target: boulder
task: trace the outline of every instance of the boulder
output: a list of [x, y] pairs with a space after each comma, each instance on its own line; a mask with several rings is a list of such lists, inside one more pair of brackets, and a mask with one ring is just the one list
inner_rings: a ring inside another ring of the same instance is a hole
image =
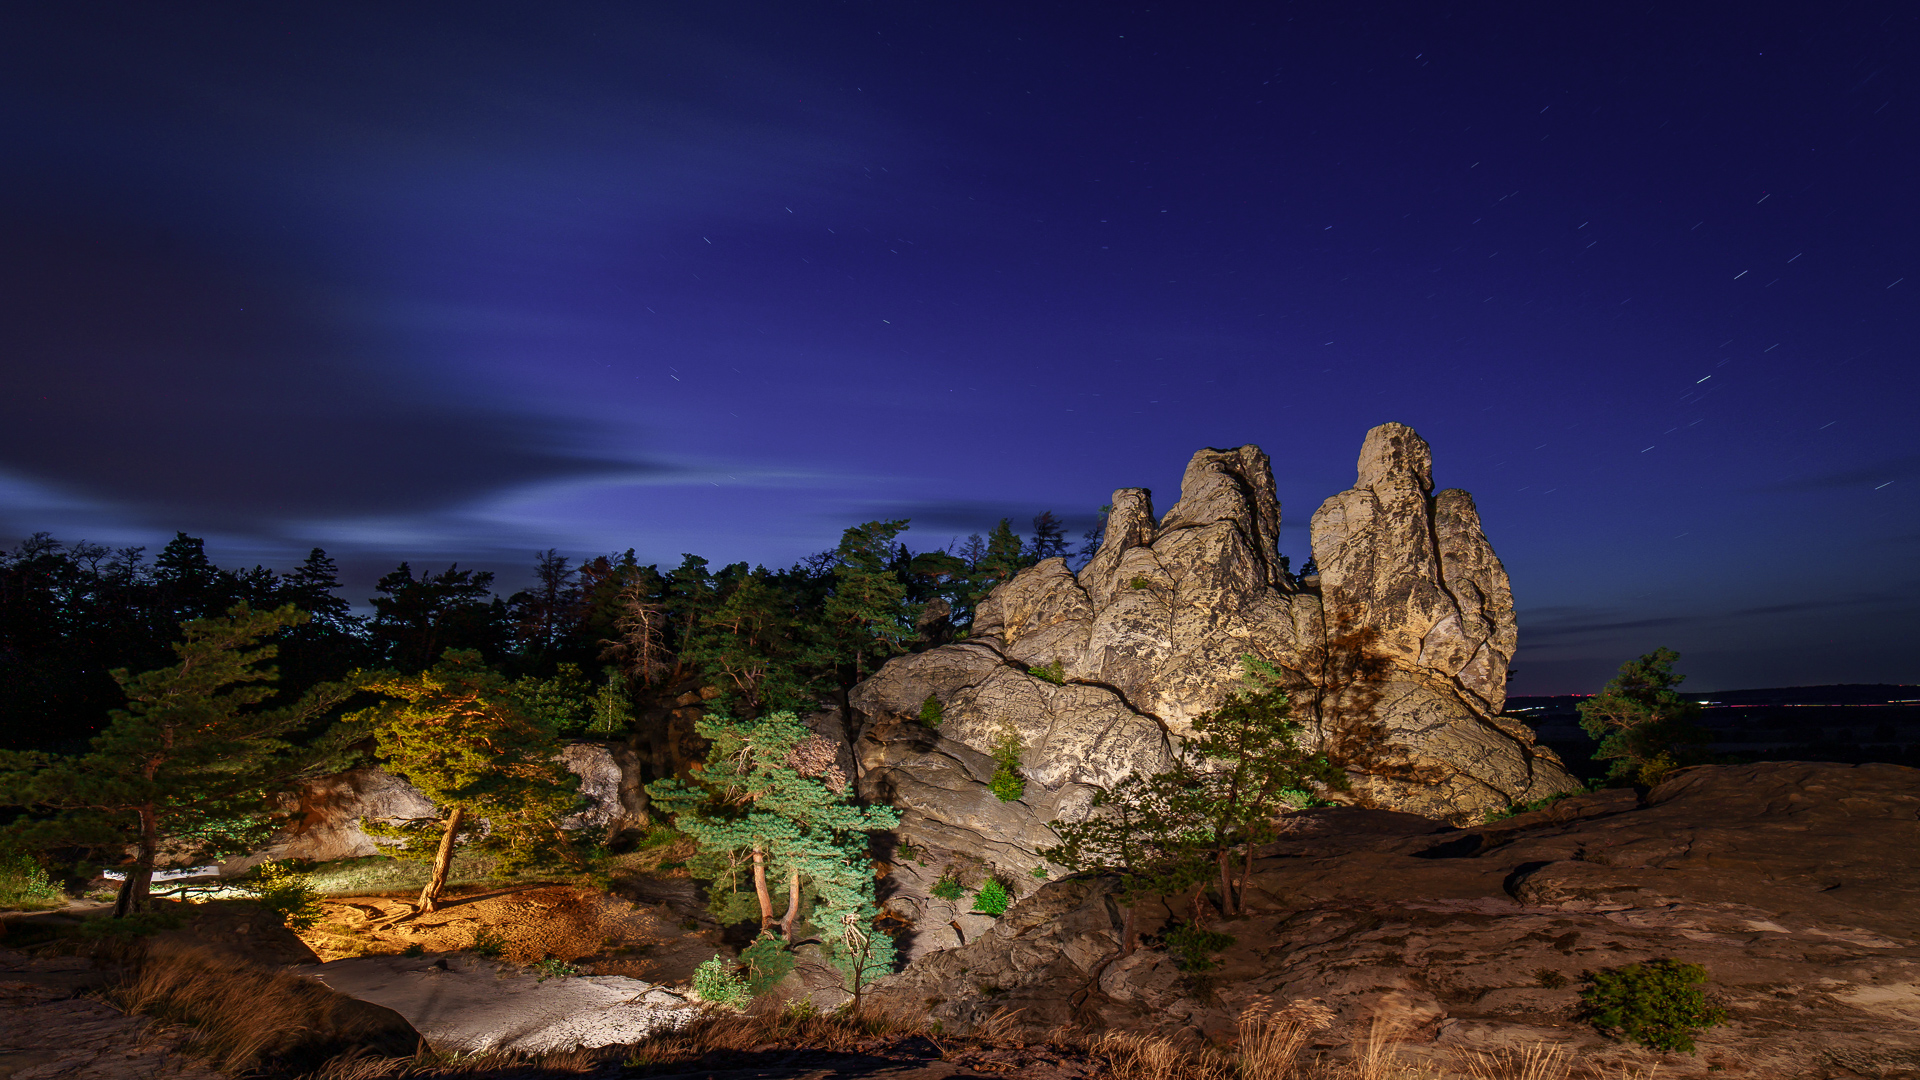
[[[1465, 491], [1432, 492], [1432, 453], [1405, 425], [1385, 424], [1367, 433], [1354, 488], [1328, 499], [1312, 519], [1313, 550], [1321, 572], [1316, 589], [1290, 576], [1276, 549], [1281, 519], [1269, 458], [1257, 447], [1201, 450], [1188, 462], [1178, 503], [1156, 520], [1150, 491], [1133, 487], [1115, 492], [1102, 546], [1077, 574], [1057, 557], [1021, 572], [979, 604], [969, 638], [893, 660], [850, 694], [864, 794], [900, 805], [907, 839], [982, 855], [1008, 871], [1026, 871], [1053, 840], [1049, 823], [1083, 816], [1096, 786], [1166, 768], [1199, 717], [1242, 685], [1244, 656], [1271, 661], [1289, 678], [1307, 741], [1347, 764], [1359, 803], [1465, 823], [1492, 811], [1579, 787], [1551, 751], [1536, 746], [1526, 726], [1501, 718], [1507, 669], [1517, 638], [1509, 582]], [[997, 746], [1017, 744], [1027, 795], [1003, 804], [985, 790]], [[941, 702], [942, 723], [932, 731], [917, 719], [929, 696]]]
[[877, 1006], [920, 1006], [947, 1030], [965, 1033], [1009, 1013], [1036, 1035], [1061, 1022], [1227, 1039], [1239, 1012], [1256, 1001], [1311, 1003], [1340, 1021], [1319, 1036], [1325, 1048], [1347, 1045], [1379, 1013], [1407, 1023], [1408, 1052], [1443, 1065], [1457, 1052], [1546, 1043], [1562, 1046], [1598, 1074], [1641, 1073], [1655, 1058], [1576, 1019], [1585, 973], [1665, 956], [1706, 967], [1709, 997], [1728, 1010], [1731, 1023], [1703, 1032], [1697, 1057], [1673, 1056], [1667, 1063], [1715, 1074], [1775, 1077], [1911, 1076], [1920, 1065], [1920, 770], [1895, 765], [1782, 762], [1682, 769], [1643, 798], [1619, 789], [1565, 799], [1544, 810], [1461, 831], [1415, 815], [1347, 807], [1307, 811], [1288, 818], [1285, 838], [1258, 851], [1244, 917], [1214, 920], [1210, 928], [1233, 936], [1212, 972], [1183, 971], [1156, 939], [1192, 897], [1147, 898], [1136, 910], [1144, 947], [1121, 956], [1122, 905], [1106, 879], [1079, 876], [1050, 883], [1017, 904], [984, 937], [922, 957], [872, 992]]
[[[220, 864], [222, 876], [235, 876], [264, 861], [291, 859], [319, 862], [376, 855], [381, 848], [360, 826], [364, 820], [399, 822], [433, 817], [436, 812], [432, 802], [405, 779], [376, 766], [364, 766], [309, 780], [283, 798], [290, 811], [289, 823], [262, 848]], [[572, 743], [556, 759], [581, 778], [580, 793], [588, 802], [586, 809], [566, 822], [565, 828], [585, 828], [607, 833], [644, 823], [646, 810], [638, 791], [638, 761], [626, 753], [633, 766], [625, 769], [613, 751], [601, 743]]]

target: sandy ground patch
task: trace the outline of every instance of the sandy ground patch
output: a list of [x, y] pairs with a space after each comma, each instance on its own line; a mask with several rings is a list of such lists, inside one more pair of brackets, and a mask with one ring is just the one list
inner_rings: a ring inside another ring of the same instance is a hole
[[524, 965], [550, 959], [568, 962], [596, 975], [621, 975], [657, 984], [678, 984], [690, 978], [694, 966], [723, 950], [712, 931], [693, 928], [663, 905], [639, 904], [577, 885], [520, 885], [501, 888], [475, 888], [445, 897], [436, 912], [402, 920], [412, 907], [413, 896], [361, 896], [324, 900], [322, 920], [301, 936], [323, 961], [415, 951], [428, 954], [473, 950], [477, 943], [498, 942], [503, 960]]

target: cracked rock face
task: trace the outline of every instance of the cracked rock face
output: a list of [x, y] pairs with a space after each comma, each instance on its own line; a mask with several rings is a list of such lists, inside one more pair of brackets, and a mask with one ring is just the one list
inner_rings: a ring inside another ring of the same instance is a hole
[[[904, 836], [975, 853], [1011, 870], [1029, 870], [1053, 839], [1048, 823], [1084, 815], [1094, 787], [1166, 768], [1198, 717], [1241, 685], [1243, 655], [1259, 656], [1285, 671], [1310, 738], [1348, 762], [1362, 804], [1459, 821], [1578, 786], [1550, 751], [1535, 746], [1527, 728], [1499, 717], [1516, 636], [1509, 582], [1465, 491], [1432, 492], [1432, 456], [1427, 444], [1405, 425], [1386, 424], [1367, 433], [1355, 487], [1328, 500], [1311, 520], [1319, 588], [1298, 585], [1281, 564], [1276, 545], [1281, 519], [1269, 458], [1256, 446], [1198, 451], [1185, 470], [1180, 501], [1156, 519], [1150, 492], [1136, 487], [1115, 492], [1103, 546], [1077, 574], [1055, 558], [1020, 573], [980, 604], [969, 639], [893, 661], [852, 692], [865, 793], [902, 807]], [[1028, 793], [1018, 802], [1002, 803], [986, 789], [994, 747], [1016, 738]], [[941, 702], [942, 723], [933, 730], [916, 719], [929, 696]], [[1060, 683], [1032, 673], [1058, 665]]]

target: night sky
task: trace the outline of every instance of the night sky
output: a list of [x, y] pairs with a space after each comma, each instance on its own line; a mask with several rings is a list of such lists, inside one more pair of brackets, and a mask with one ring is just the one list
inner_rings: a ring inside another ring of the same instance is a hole
[[789, 565], [863, 519], [909, 517], [917, 550], [1053, 508], [1079, 533], [1117, 486], [1150, 486], [1163, 512], [1194, 449], [1257, 443], [1272, 456], [1285, 518], [1282, 552], [1304, 562], [1311, 511], [1351, 482], [1363, 432], [1389, 419], [1413, 425], [1435, 448], [1437, 485], [1473, 491], [1521, 609], [1517, 693], [1592, 692], [1624, 658], [1668, 645], [1695, 689], [1920, 679], [1920, 356], [1920, 13], [1910, 4], [1488, 6], [1449, 13], [1444, 6], [771, 3], [105, 4], [39, 2], [0, 10], [0, 542], [36, 533], [158, 549], [177, 529], [204, 536], [217, 563], [289, 566], [318, 544], [343, 561], [360, 602], [393, 564], [483, 566], [521, 588], [537, 549]]

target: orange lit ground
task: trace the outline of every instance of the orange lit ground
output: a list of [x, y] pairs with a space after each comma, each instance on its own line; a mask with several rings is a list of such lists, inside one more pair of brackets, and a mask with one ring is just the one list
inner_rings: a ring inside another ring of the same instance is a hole
[[570, 962], [593, 974], [624, 975], [657, 983], [678, 983], [690, 978], [693, 967], [721, 950], [706, 934], [689, 931], [666, 908], [637, 905], [581, 885], [531, 885], [451, 890], [433, 913], [393, 922], [412, 908], [412, 896], [346, 897], [322, 901], [325, 913], [319, 923], [301, 936], [323, 961], [353, 956], [401, 953], [416, 945], [428, 953], [468, 950], [485, 934], [504, 944], [503, 959], [526, 965], [550, 958]]

